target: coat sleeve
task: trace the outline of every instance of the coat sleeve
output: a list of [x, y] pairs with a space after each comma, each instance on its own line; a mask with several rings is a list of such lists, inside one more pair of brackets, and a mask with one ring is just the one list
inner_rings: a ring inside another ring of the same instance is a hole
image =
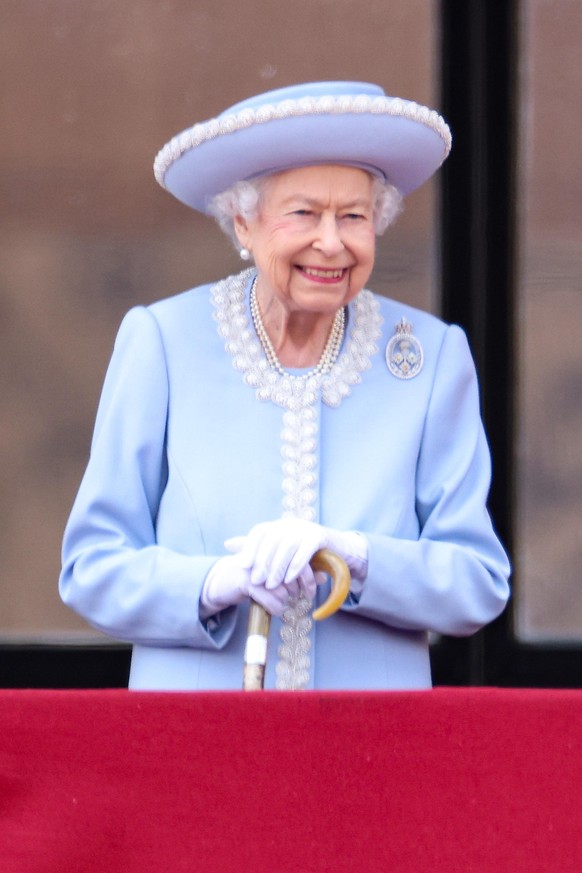
[[228, 640], [234, 627], [235, 609], [229, 609], [205, 623], [197, 615], [202, 584], [217, 556], [182, 554], [156, 544], [156, 518], [167, 477], [166, 434], [169, 394], [168, 378], [163, 343], [154, 315], [142, 306], [129, 312], [121, 325], [101, 396], [88, 465], [67, 525], [63, 545], [63, 563], [59, 588], [62, 599], [94, 627], [118, 639], [146, 645], [221, 648]]
[[509, 564], [505, 553], [493, 529], [486, 506], [491, 476], [490, 456], [480, 416], [477, 377], [465, 335], [459, 327], [447, 327], [441, 348], [425, 420], [417, 466], [416, 509], [420, 533], [415, 540], [364, 532], [369, 542], [368, 575], [360, 594], [348, 601], [346, 608], [394, 627], [407, 630], [425, 630], [454, 635], [469, 635], [501, 614], [509, 595]]

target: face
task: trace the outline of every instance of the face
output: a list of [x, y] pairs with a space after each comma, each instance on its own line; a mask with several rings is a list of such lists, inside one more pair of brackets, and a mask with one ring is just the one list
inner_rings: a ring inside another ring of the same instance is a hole
[[258, 292], [263, 304], [274, 298], [290, 312], [301, 311], [329, 314], [348, 303], [366, 285], [374, 264], [375, 238], [373, 223], [373, 181], [369, 174], [357, 168], [324, 165], [289, 170], [269, 177], [263, 189], [258, 217], [250, 221], [237, 216], [235, 227], [241, 244], [252, 252], [258, 272]]

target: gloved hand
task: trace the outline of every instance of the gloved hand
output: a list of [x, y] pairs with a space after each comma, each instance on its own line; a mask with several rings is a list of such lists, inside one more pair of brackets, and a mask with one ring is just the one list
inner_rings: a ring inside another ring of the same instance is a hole
[[236, 537], [225, 541], [226, 548], [237, 553], [241, 566], [248, 570], [253, 585], [263, 584], [266, 590], [277, 590], [280, 585], [286, 585], [310, 571], [309, 562], [316, 551], [322, 548], [329, 548], [342, 557], [346, 562], [353, 578], [363, 582], [367, 574], [368, 546], [366, 539], [356, 531], [342, 532], [300, 519], [287, 518], [258, 524], [244, 537]]
[[200, 597], [200, 616], [204, 619], [229, 606], [239, 604], [247, 597], [251, 597], [260, 604], [272, 615], [282, 615], [290, 598], [302, 593], [311, 600], [314, 596], [316, 585], [313, 572], [310, 567], [298, 578], [268, 588], [262, 583], [253, 583], [249, 569], [242, 565], [240, 555], [229, 555], [219, 559], [211, 568], [205, 580]]

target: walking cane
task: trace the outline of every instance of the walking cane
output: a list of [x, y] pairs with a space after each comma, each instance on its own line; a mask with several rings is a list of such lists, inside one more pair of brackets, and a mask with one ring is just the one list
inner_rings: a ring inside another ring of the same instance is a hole
[[[266, 665], [267, 647], [271, 616], [262, 606], [255, 601], [251, 600], [249, 614], [248, 632], [244, 659], [243, 682], [243, 690], [262, 690], [264, 686], [264, 678]], [[348, 595], [350, 586], [350, 573], [344, 560], [329, 549], [319, 549], [309, 563], [314, 571], [323, 571], [331, 577], [332, 584], [329, 598], [312, 614], [313, 620], [320, 620], [328, 617], [339, 609]]]

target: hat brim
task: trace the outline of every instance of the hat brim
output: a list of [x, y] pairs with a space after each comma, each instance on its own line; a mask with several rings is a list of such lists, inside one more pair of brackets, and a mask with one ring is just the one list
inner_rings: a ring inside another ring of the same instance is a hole
[[450, 149], [450, 133], [443, 119], [435, 112], [411, 102], [387, 97], [380, 92], [381, 96], [348, 97], [316, 98], [312, 100], [287, 101], [254, 111], [247, 109], [223, 114], [220, 118], [189, 129], [170, 142], [158, 155], [155, 166], [156, 178], [177, 199], [196, 210], [207, 212], [211, 199], [238, 181], [301, 166], [324, 164], [341, 164], [360, 166], [382, 177], [406, 196], [421, 185], [440, 167]]

